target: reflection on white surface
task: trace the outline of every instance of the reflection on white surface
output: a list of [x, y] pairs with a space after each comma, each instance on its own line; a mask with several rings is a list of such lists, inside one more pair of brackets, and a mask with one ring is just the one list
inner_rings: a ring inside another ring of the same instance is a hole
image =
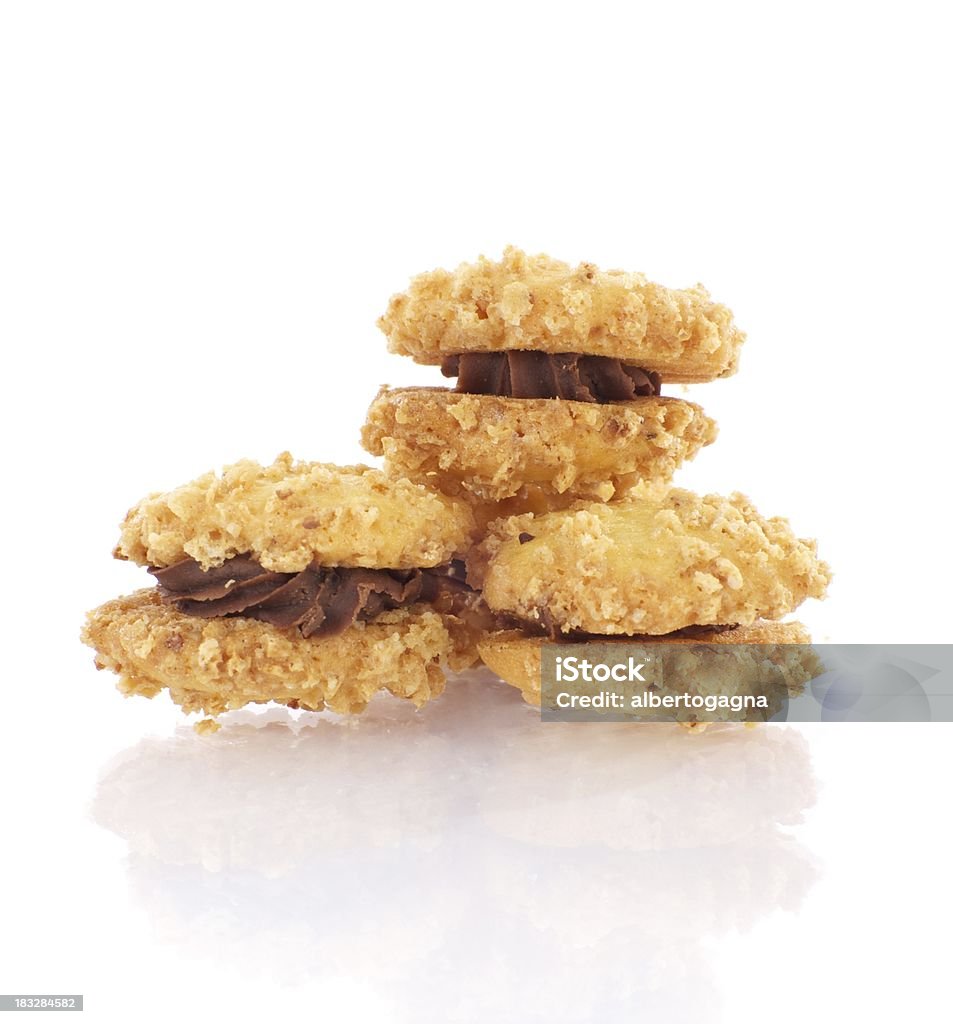
[[745, 929], [777, 909], [796, 910], [817, 873], [810, 857], [780, 826], [795, 823], [814, 799], [814, 783], [805, 738], [793, 729], [728, 727], [696, 736], [668, 726], [542, 722], [514, 691], [482, 672], [453, 680], [444, 696], [420, 712], [389, 698], [374, 703], [363, 718], [350, 720], [276, 712], [231, 714], [219, 734], [201, 737], [185, 726], [171, 739], [145, 739], [107, 767], [94, 801], [94, 818], [128, 841], [131, 887], [161, 936], [177, 944], [185, 958], [209, 958], [296, 985], [333, 977], [354, 978], [392, 1007], [395, 1020], [628, 1020], [652, 1012], [665, 1020], [718, 1020], [719, 996], [705, 957], [708, 943], [734, 928]]

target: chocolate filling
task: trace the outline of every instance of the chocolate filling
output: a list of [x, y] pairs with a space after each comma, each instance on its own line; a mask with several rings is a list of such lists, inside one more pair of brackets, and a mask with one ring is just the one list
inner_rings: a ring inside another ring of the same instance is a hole
[[383, 612], [419, 603], [429, 604], [442, 613], [460, 614], [476, 595], [466, 583], [463, 562], [453, 562], [435, 568], [404, 570], [327, 567], [312, 566], [298, 573], [277, 573], [265, 569], [249, 555], [239, 555], [208, 571], [190, 557], [166, 568], [149, 568], [149, 572], [157, 579], [162, 600], [173, 604], [184, 614], [205, 618], [239, 615], [257, 619], [281, 628], [298, 627], [303, 637], [326, 637], [341, 633], [356, 621], [368, 620]]
[[[187, 615], [205, 618], [239, 616], [254, 618], [280, 628], [298, 628], [303, 637], [326, 637], [340, 634], [357, 621], [368, 621], [381, 613], [421, 602], [444, 614], [460, 615], [475, 606], [479, 593], [467, 585], [465, 564], [458, 560], [434, 568], [403, 570], [311, 566], [298, 573], [270, 572], [249, 555], [239, 555], [207, 571], [190, 557], [164, 568], [148, 568], [156, 580], [161, 598]], [[579, 631], [561, 632], [547, 609], [541, 609], [535, 622], [504, 614], [491, 617], [485, 628], [520, 629], [524, 634], [565, 642], [600, 641], [606, 637]], [[665, 637], [690, 637], [737, 628], [732, 625], [698, 626], [679, 629]], [[628, 639], [650, 641], [664, 638], [635, 634]]]
[[558, 398], [589, 403], [606, 403], [660, 395], [661, 379], [659, 374], [626, 364], [616, 358], [568, 353], [551, 354], [543, 352], [510, 350], [490, 353], [479, 352], [448, 356], [441, 363], [441, 372], [448, 377], [457, 377], [456, 392], [519, 398]]
[[710, 633], [723, 633], [737, 628], [737, 624], [710, 625], [690, 625], [669, 633], [656, 635], [646, 634], [635, 634], [629, 635], [613, 634], [609, 635], [595, 634], [579, 630], [561, 631], [547, 608], [542, 608], [536, 620], [531, 620], [508, 614], [498, 615], [496, 626], [500, 629], [517, 629], [528, 636], [540, 637], [556, 643], [591, 642], [600, 642], [609, 639], [624, 639], [636, 642], [648, 642], [679, 638], [691, 639]]

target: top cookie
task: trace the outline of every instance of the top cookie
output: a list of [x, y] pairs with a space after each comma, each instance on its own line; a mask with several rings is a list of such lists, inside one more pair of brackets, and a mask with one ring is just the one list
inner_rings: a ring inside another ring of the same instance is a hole
[[311, 462], [296, 462], [285, 452], [267, 468], [247, 459], [225, 468], [220, 476], [210, 472], [168, 493], [151, 495], [127, 512], [115, 556], [138, 564], [163, 567], [191, 557], [204, 569], [214, 568], [235, 555], [251, 553], [264, 568], [277, 572], [300, 572], [315, 562], [330, 566], [403, 569], [438, 566], [466, 548], [475, 529], [473, 514], [465, 502], [438, 493], [412, 481], [390, 479], [380, 471], [364, 466], [343, 467]]
[[378, 324], [388, 338], [389, 350], [425, 364], [441, 364], [447, 357], [463, 353], [526, 350], [612, 357], [659, 374], [665, 382], [701, 382], [734, 374], [744, 334], [734, 325], [730, 310], [712, 301], [703, 286], [678, 291], [647, 281], [643, 275], [616, 270], [602, 271], [587, 262], [575, 268], [545, 255], [530, 256], [510, 246], [498, 263], [482, 257], [476, 264], [463, 264], [453, 272], [438, 270], [415, 277], [406, 292], [394, 295]]
[[795, 609], [808, 597], [824, 597], [831, 569], [817, 557], [815, 541], [796, 538], [785, 519], [762, 517], [742, 494], [701, 496], [674, 488], [661, 498], [646, 496], [603, 505], [584, 505], [534, 516], [530, 514], [492, 524], [487, 539], [468, 557], [470, 583], [482, 587], [487, 606], [529, 625], [550, 626], [562, 634], [577, 631], [601, 635], [666, 634], [694, 625], [750, 625], [760, 618], [777, 620]]

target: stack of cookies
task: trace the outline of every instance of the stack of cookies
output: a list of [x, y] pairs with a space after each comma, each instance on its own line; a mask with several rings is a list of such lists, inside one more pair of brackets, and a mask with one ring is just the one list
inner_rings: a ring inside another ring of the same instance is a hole
[[798, 540], [783, 519], [764, 519], [741, 495], [703, 497], [669, 486], [674, 470], [715, 438], [715, 425], [696, 404], [660, 393], [669, 383], [710, 381], [734, 373], [744, 336], [703, 288], [676, 291], [646, 281], [641, 275], [566, 264], [508, 249], [503, 258], [422, 275], [391, 302], [380, 322], [391, 349], [457, 378], [455, 388], [382, 389], [371, 406], [362, 436], [366, 449], [384, 459], [384, 470], [295, 462], [286, 454], [268, 467], [245, 461], [143, 501], [127, 514], [115, 555], [147, 567], [157, 584], [90, 612], [83, 638], [97, 650], [97, 665], [118, 672], [122, 691], [152, 696], [164, 688], [182, 708], [214, 714], [252, 702], [274, 701], [294, 707], [356, 713], [382, 688], [420, 705], [443, 691], [444, 672], [482, 661], [537, 703], [542, 643], [615, 638], [752, 644], [804, 643], [802, 626], [777, 622], [808, 597], [823, 597], [830, 574], [811, 541]]
[[382, 389], [371, 407], [363, 433], [364, 446], [396, 473], [471, 502], [484, 537], [467, 555], [468, 583], [480, 592], [497, 626], [477, 643], [482, 660], [535, 704], [540, 700], [540, 648], [543, 642], [616, 638], [751, 644], [806, 643], [809, 638], [800, 624], [778, 622], [808, 597], [823, 597], [830, 577], [813, 541], [799, 540], [784, 519], [764, 519], [744, 496], [703, 496], [669, 487], [674, 470], [717, 436], [715, 426], [698, 405], [660, 393], [668, 383], [703, 383], [735, 373], [743, 337], [727, 308], [714, 302], [703, 288], [674, 290], [649, 282], [641, 275], [566, 264], [509, 248], [503, 258], [421, 275], [391, 301], [379, 323], [391, 349], [457, 378], [455, 389]]

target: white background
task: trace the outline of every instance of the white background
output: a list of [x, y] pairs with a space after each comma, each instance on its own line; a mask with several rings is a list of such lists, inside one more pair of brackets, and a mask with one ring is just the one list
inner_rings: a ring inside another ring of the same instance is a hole
[[947, 454], [950, 438], [950, 195], [948, 34], [939, 4], [519, 4], [59, 3], [11, 0], [0, 7], [0, 312], [3, 347], [4, 624], [0, 991], [85, 992], [92, 1020], [284, 1016], [348, 1021], [512, 1019], [795, 1020], [805, 1015], [944, 1020], [950, 909], [948, 805], [950, 725], [811, 727], [729, 745], [719, 738], [657, 751], [627, 732], [612, 761], [589, 773], [588, 739], [571, 734], [568, 769], [511, 694], [483, 678], [412, 722], [384, 702], [366, 726], [325, 725], [297, 745], [280, 725], [217, 745], [173, 732], [179, 717], [166, 700], [123, 701], [76, 638], [84, 609], [143, 584], [142, 571], [109, 560], [123, 511], [138, 498], [240, 457], [358, 461], [362, 415], [379, 384], [438, 383], [439, 372], [387, 354], [373, 321], [414, 272], [498, 253], [507, 245], [641, 271], [673, 287], [703, 281], [749, 334], [738, 377], [690, 390], [721, 425], [721, 438], [679, 477], [690, 488], [747, 492], [766, 514], [787, 514], [836, 569], [828, 602], [802, 612], [818, 638], [845, 641], [949, 641]]

